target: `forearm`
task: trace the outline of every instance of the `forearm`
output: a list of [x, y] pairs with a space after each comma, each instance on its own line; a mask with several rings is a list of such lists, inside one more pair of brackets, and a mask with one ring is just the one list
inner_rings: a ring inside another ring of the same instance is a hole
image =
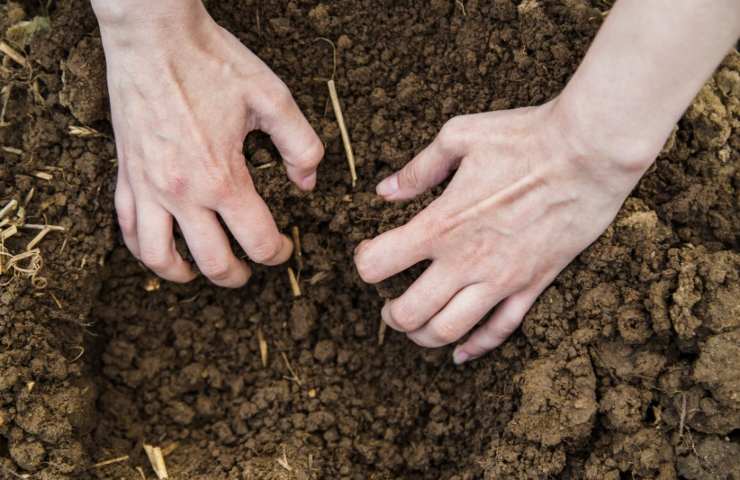
[[557, 101], [565, 123], [582, 132], [580, 136], [584, 148], [601, 156], [621, 161], [629, 168], [644, 169], [654, 160], [673, 127], [698, 91], [740, 35], [740, 2], [735, 0], [621, 0], [614, 6], [580, 66]]

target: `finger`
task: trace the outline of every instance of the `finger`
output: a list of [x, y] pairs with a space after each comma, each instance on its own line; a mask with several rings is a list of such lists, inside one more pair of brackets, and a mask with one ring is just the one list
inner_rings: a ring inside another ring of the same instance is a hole
[[524, 317], [536, 299], [539, 292], [533, 294], [528, 291], [523, 291], [509, 297], [499, 306], [489, 320], [475, 331], [464, 343], [456, 348], [453, 354], [454, 363], [459, 364], [479, 357], [504, 343], [508, 338], [521, 324]]
[[207, 210], [198, 210], [178, 217], [178, 223], [190, 250], [202, 274], [215, 284], [223, 287], [234, 288], [243, 286], [252, 273], [246, 263], [236, 258], [231, 249], [228, 239], [217, 218], [215, 212]]
[[430, 254], [430, 249], [428, 233], [428, 229], [424, 228], [423, 223], [418, 217], [402, 226], [384, 233], [373, 239], [364, 241], [356, 248], [354, 260], [359, 274], [363, 281], [371, 284], [380, 282], [428, 258]]
[[139, 245], [137, 233], [137, 227], [136, 204], [133, 192], [123, 172], [119, 168], [116, 190], [114, 200], [119, 226], [121, 230], [124, 242], [127, 247], [136, 258], [140, 258]]
[[418, 329], [428, 322], [435, 314], [441, 310], [462, 287], [455, 273], [455, 269], [443, 264], [439, 261], [434, 261], [408, 289], [402, 296], [386, 303], [381, 312], [382, 319], [392, 328], [399, 331], [410, 332]]
[[137, 212], [137, 225], [140, 259], [144, 264], [162, 278], [175, 282], [183, 283], [192, 280], [195, 276], [189, 264], [184, 261], [176, 249], [173, 234], [173, 222], [171, 214], [154, 202], [140, 202]]
[[376, 189], [377, 193], [388, 200], [402, 200], [412, 198], [437, 185], [447, 178], [452, 170], [457, 168], [466, 151], [468, 133], [466, 129], [466, 122], [465, 117], [457, 117], [447, 122], [433, 142], [429, 145], [411, 161], [399, 171], [388, 177], [379, 183]]
[[251, 187], [242, 192], [232, 200], [227, 201], [218, 210], [226, 225], [247, 254], [254, 262], [267, 265], [277, 265], [283, 263], [289, 259], [292, 253], [293, 246], [291, 241], [285, 236], [280, 234], [268, 207], [259, 195]]
[[259, 96], [255, 96], [251, 103], [257, 115], [258, 128], [268, 134], [279, 151], [285, 164], [288, 176], [298, 187], [304, 190], [310, 190], [314, 188], [316, 181], [316, 169], [324, 154], [324, 147], [319, 138], [300, 110], [287, 87], [279, 79], [275, 79], [271, 86]]
[[452, 298], [448, 304], [424, 326], [420, 329], [408, 334], [409, 338], [417, 344], [424, 347], [433, 348], [440, 347], [455, 342], [464, 336], [485, 314], [491, 310], [502, 297], [491, 292], [491, 288], [483, 284], [474, 284], [465, 288]]

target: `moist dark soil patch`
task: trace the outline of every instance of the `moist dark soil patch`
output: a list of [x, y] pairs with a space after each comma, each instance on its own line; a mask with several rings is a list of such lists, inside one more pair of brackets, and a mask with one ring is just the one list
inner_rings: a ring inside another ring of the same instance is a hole
[[[450, 349], [422, 350], [394, 331], [377, 343], [381, 300], [409, 282], [408, 275], [378, 289], [361, 283], [352, 264], [352, 251], [361, 240], [405, 222], [439, 191], [405, 205], [388, 205], [372, 194], [376, 182], [411, 159], [452, 115], [538, 104], [557, 94], [574, 70], [609, 8], [609, 2], [512, 0], [352, 1], [208, 1], [210, 13], [258, 54], [284, 79], [328, 148], [316, 193], [302, 194], [289, 184], [281, 167], [253, 169], [255, 181], [284, 231], [298, 225], [303, 243], [302, 298], [292, 298], [285, 267], [258, 269], [248, 287], [234, 291], [218, 289], [201, 280], [182, 286], [159, 283], [123, 249], [113, 217], [115, 154], [106, 106], [103, 55], [94, 18], [85, 0], [54, 1], [50, 13], [33, 1], [2, 3], [1, 30], [36, 16], [51, 16], [51, 28], [37, 32], [22, 49], [30, 69], [4, 59], [0, 72], [7, 104], [0, 133], [0, 205], [36, 191], [25, 210], [36, 222], [63, 225], [68, 232], [50, 234], [41, 244], [45, 289], [20, 276], [0, 289], [0, 478], [81, 479], [139, 479], [138, 466], [154, 479], [141, 443], [177, 448], [165, 457], [172, 478], [245, 479], [547, 478], [586, 479], [653, 478], [740, 479], [740, 280], [740, 170], [740, 55], [731, 53], [686, 114], [658, 160], [607, 232], [558, 277], [526, 317], [523, 328], [493, 354], [462, 368], [451, 365]], [[331, 38], [338, 47], [337, 84], [358, 162], [359, 183], [353, 191], [324, 80], [332, 70], [332, 54], [320, 36]], [[263, 135], [247, 139], [247, 155], [252, 168], [278, 158]], [[19, 252], [32, 236], [27, 231], [8, 240], [7, 248]], [[262, 331], [270, 352], [266, 368], [261, 363], [257, 330]], [[70, 135], [69, 126], [86, 126], [101, 134]], [[93, 464], [124, 455], [128, 460], [97, 468]], [[52, 175], [49, 181], [34, 176], [40, 169]]]

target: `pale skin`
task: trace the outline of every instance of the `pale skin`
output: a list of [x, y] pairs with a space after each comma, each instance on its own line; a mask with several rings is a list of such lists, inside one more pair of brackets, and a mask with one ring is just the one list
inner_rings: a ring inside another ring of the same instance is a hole
[[[605, 230], [638, 180], [653, 162], [672, 129], [692, 99], [740, 35], [740, 3], [734, 0], [621, 0], [614, 6], [576, 73], [559, 96], [542, 106], [456, 117], [447, 122], [435, 140], [402, 169], [377, 185], [377, 193], [390, 201], [406, 201], [453, 176], [444, 193], [407, 224], [359, 244], [354, 257], [361, 279], [375, 284], [426, 259], [432, 263], [401, 297], [388, 301], [380, 313], [385, 322], [423, 347], [439, 347], [460, 341], [452, 356], [457, 364], [480, 357], [504, 342], [519, 326], [530, 307], [561, 270]], [[312, 190], [324, 148], [281, 81], [256, 56], [210, 18], [198, 0], [93, 0], [106, 52], [112, 113], [119, 159], [116, 206], [125, 242], [134, 255], [164, 278], [179, 282], [190, 281], [195, 274], [174, 248], [173, 223], [178, 222], [200, 271], [218, 285], [238, 288], [249, 279], [249, 266], [233, 254], [217, 218], [221, 217], [252, 261], [276, 266], [290, 257], [292, 243], [279, 233], [268, 208], [253, 188], [241, 149], [245, 134], [257, 128], [269, 134], [283, 157], [289, 179], [304, 190]]]

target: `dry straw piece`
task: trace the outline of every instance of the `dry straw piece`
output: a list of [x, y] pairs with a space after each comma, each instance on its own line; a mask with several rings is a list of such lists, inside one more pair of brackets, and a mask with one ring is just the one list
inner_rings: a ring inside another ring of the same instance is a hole
[[257, 327], [257, 335], [259, 347], [261, 361], [263, 368], [267, 368], [269, 356], [268, 351], [268, 345], [266, 341], [261, 327]]
[[153, 469], [159, 480], [165, 480], [169, 478], [166, 465], [164, 459], [161, 448], [146, 444], [144, 444], [143, 447]]
[[302, 294], [301, 289], [294, 270], [290, 267], [288, 267], [287, 270], [292, 293], [295, 298], [299, 298]]
[[99, 468], [110, 465], [124, 462], [129, 460], [129, 455], [124, 455], [122, 456], [103, 461], [93, 464], [91, 468]]
[[349, 135], [344, 118], [334, 79], [336, 73], [337, 61], [337, 52], [335, 44], [330, 39], [323, 37], [319, 37], [318, 40], [325, 41], [331, 45], [333, 52], [333, 57], [334, 63], [332, 76], [327, 82], [330, 98], [337, 122], [339, 126], [343, 144], [347, 158], [350, 171], [353, 189], [357, 182], [356, 163]]
[[0, 41], [0, 52], [1, 52], [20, 65], [24, 67], [28, 67], [28, 62], [24, 56], [4, 41]]

